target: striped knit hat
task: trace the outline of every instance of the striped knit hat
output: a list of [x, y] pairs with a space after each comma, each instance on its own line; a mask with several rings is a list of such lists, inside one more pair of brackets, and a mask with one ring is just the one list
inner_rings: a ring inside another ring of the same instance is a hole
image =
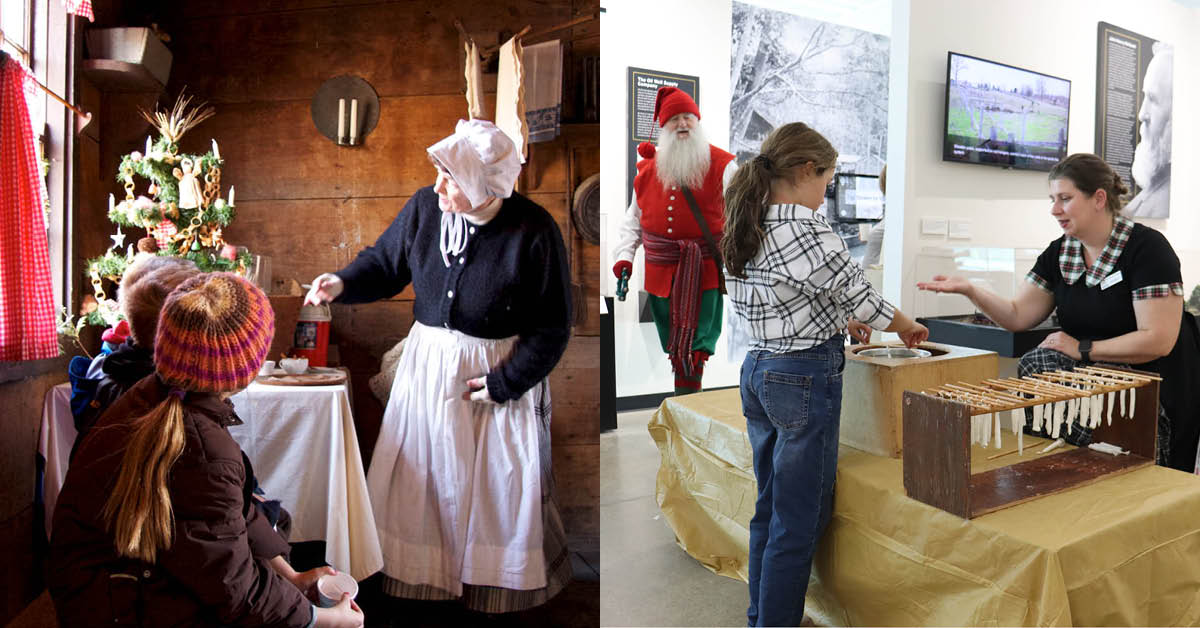
[[159, 377], [166, 384], [186, 391], [205, 392], [233, 392], [243, 389], [253, 381], [265, 358], [274, 334], [274, 313], [266, 295], [257, 287], [234, 273], [207, 273], [185, 281], [168, 296], [160, 314], [154, 348], [154, 360]]

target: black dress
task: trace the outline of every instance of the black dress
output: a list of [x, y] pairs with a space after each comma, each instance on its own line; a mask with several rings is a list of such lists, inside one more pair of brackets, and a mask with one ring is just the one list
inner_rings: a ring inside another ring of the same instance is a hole
[[[1092, 267], [1085, 270], [1081, 245], [1078, 240], [1064, 236], [1054, 240], [1038, 258], [1026, 279], [1053, 294], [1059, 322], [1064, 332], [1077, 339], [1105, 340], [1138, 330], [1133, 303], [1138, 300], [1183, 294], [1180, 264], [1174, 250], [1160, 232], [1118, 216], [1106, 247]], [[1190, 472], [1195, 468], [1200, 426], [1200, 333], [1195, 318], [1185, 310], [1182, 314], [1177, 342], [1168, 355], [1134, 367], [1160, 374], [1163, 378], [1160, 388], [1160, 404], [1166, 415], [1169, 428], [1164, 444], [1166, 466]]]

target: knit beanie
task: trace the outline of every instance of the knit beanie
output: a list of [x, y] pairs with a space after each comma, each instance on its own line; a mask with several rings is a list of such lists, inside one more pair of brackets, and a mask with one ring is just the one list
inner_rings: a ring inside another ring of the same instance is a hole
[[691, 96], [675, 87], [664, 86], [659, 88], [656, 95], [654, 117], [661, 129], [673, 117], [681, 113], [691, 113], [699, 119], [700, 115], [699, 108]]
[[266, 295], [256, 286], [234, 273], [208, 273], [187, 280], [168, 296], [160, 314], [154, 350], [154, 361], [159, 378], [167, 385], [187, 391], [206, 392], [236, 392], [253, 382], [265, 358], [274, 334], [274, 313]]

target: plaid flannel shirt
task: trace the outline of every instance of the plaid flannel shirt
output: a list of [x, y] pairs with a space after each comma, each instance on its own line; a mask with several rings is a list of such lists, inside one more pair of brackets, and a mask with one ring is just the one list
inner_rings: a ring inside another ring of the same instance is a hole
[[895, 309], [868, 283], [860, 266], [852, 260], [844, 243], [823, 218], [801, 204], [768, 205], [762, 227], [765, 234], [758, 252], [744, 267], [746, 279], [730, 278], [730, 297], [736, 314], [743, 319], [750, 333], [752, 349], [782, 353], [806, 349], [825, 342], [843, 330], [850, 315], [878, 330], [886, 328], [894, 317]]
[[[1091, 268], [1087, 267], [1084, 260], [1082, 243], [1074, 237], [1065, 236], [1059, 255], [1059, 265], [1064, 280], [1068, 285], [1072, 285], [1083, 275], [1087, 287], [1096, 287], [1111, 273], [1125, 246], [1133, 229], [1135, 222], [1119, 214], [1115, 219], [1113, 231], [1099, 257]], [[1183, 296], [1183, 287], [1181, 282], [1172, 282], [1141, 287], [1132, 292], [1132, 301], [1166, 297], [1170, 295]], [[1026, 280], [1047, 292], [1053, 292], [1048, 282], [1031, 270], [1026, 274]]]

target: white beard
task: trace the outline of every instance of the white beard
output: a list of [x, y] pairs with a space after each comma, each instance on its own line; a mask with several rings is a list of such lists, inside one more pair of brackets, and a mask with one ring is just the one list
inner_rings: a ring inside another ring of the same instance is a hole
[[661, 132], [658, 141], [658, 148], [655, 156], [657, 177], [666, 186], [682, 185], [696, 190], [702, 185], [711, 163], [711, 156], [709, 144], [698, 123], [691, 128], [687, 138], [680, 138], [674, 133]]
[[[1170, 162], [1171, 158], [1170, 136], [1171, 131], [1169, 123], [1164, 128], [1159, 137], [1151, 138], [1144, 137], [1138, 144], [1135, 149], [1133, 161], [1131, 165], [1131, 173], [1138, 186], [1142, 188], [1149, 188], [1158, 176], [1167, 172], [1165, 168]], [[1155, 147], [1153, 152], [1151, 146]]]

